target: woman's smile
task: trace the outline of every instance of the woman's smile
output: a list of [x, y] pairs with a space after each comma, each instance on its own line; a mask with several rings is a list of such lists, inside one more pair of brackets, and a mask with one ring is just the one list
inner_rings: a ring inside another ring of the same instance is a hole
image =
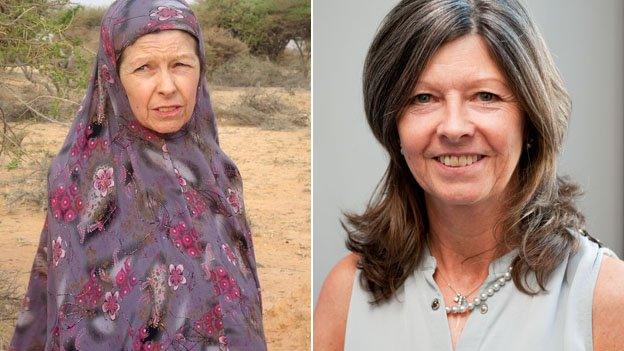
[[467, 155], [445, 155], [433, 158], [432, 159], [439, 168], [441, 172], [451, 173], [457, 175], [470, 174], [482, 170], [483, 166], [486, 161], [486, 156], [482, 155], [471, 154]]

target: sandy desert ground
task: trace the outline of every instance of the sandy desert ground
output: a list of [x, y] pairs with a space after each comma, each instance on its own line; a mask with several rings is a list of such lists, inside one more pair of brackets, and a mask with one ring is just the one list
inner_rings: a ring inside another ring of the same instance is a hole
[[[308, 127], [285, 130], [267, 130], [255, 127], [230, 125], [220, 125], [219, 131], [222, 148], [237, 164], [243, 177], [246, 205], [253, 232], [259, 273], [263, 291], [264, 324], [269, 350], [306, 350], [310, 348], [310, 269], [311, 263], [310, 246], [310, 133]], [[44, 219], [44, 213], [36, 205], [7, 203], [6, 198], [0, 197], [0, 270], [16, 272], [16, 285], [21, 294], [25, 290], [29, 272]], [[27, 133], [22, 146], [34, 155], [42, 155], [44, 151], [54, 154], [60, 149], [68, 127], [50, 123], [32, 123], [19, 126]], [[26, 157], [17, 168], [9, 170], [7, 156], [1, 155], [0, 163], [0, 193], [10, 193], [15, 184], [14, 180], [31, 172], [34, 167]], [[284, 92], [273, 89], [271, 93], [283, 95], [285, 101], [304, 111], [310, 108], [309, 91]], [[221, 103], [232, 103], [241, 92], [234, 89], [213, 91], [212, 99]], [[12, 333], [13, 320], [0, 321], [0, 350]]]

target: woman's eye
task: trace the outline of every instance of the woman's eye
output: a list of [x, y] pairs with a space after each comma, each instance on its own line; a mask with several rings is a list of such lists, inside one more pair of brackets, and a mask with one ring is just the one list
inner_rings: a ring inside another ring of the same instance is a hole
[[432, 95], [430, 94], [417, 94], [414, 98], [414, 102], [417, 103], [421, 104], [425, 104], [430, 102], [432, 98]]
[[144, 71], [148, 69], [148, 66], [147, 65], [143, 65], [139, 67], [134, 71], [137, 72]]
[[478, 94], [477, 92], [477, 97], [480, 101], [485, 102], [490, 102], [498, 100], [499, 98], [496, 94], [488, 92], [479, 92]]

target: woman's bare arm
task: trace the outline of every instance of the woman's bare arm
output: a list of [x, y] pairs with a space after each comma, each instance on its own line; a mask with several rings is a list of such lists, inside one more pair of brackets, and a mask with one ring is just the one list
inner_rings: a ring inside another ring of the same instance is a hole
[[332, 351], [343, 350], [347, 317], [348, 313], [352, 289], [358, 258], [356, 254], [349, 254], [336, 264], [327, 277], [321, 289], [314, 313], [314, 332], [313, 349], [317, 351]]
[[598, 278], [594, 292], [592, 315], [593, 341], [593, 351], [611, 351], [624, 350], [624, 262], [604, 255], [602, 262]]

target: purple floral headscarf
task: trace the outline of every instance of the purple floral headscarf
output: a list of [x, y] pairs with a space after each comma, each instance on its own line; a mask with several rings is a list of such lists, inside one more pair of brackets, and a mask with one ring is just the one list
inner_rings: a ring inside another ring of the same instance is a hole
[[205, 61], [203, 42], [196, 18], [185, 1], [161, 1], [125, 0], [115, 2], [103, 17], [97, 62], [85, 97], [62, 148], [52, 164], [48, 177], [49, 208], [26, 294], [11, 344], [11, 350], [265, 350], [260, 295], [251, 238], [243, 203], [241, 178], [236, 166], [220, 149], [205, 78], [200, 79], [195, 109], [189, 122], [178, 132], [161, 135], [141, 126], [135, 118], [117, 72], [118, 61], [122, 51], [142, 35], [163, 30], [181, 29], [197, 38], [201, 63]]

